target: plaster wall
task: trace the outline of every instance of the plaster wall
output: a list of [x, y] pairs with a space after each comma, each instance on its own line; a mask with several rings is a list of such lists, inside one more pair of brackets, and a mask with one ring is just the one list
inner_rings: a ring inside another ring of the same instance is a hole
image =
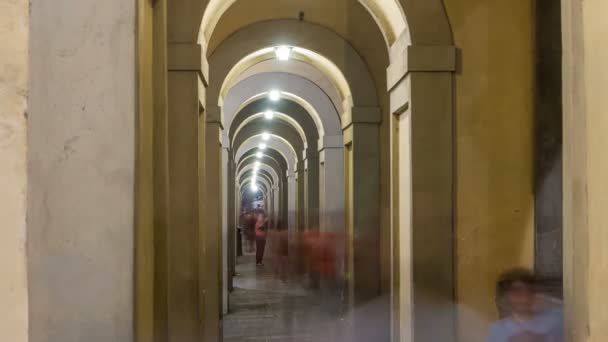
[[135, 77], [135, 40], [136, 24], [135, 1], [115, 0], [96, 2], [73, 0], [53, 1], [31, 0], [30, 49], [31, 91], [29, 101], [29, 120], [28, 159], [29, 163], [28, 220], [28, 264], [30, 307], [30, 342], [133, 341], [134, 237], [134, 191], [136, 86]]
[[608, 312], [606, 308], [606, 282], [608, 278], [608, 253], [605, 247], [608, 236], [608, 213], [605, 209], [608, 205], [608, 157], [606, 153], [608, 138], [605, 133], [608, 127], [606, 88], [608, 77], [606, 37], [608, 33], [608, 24], [605, 20], [608, 3], [601, 0], [562, 0], [564, 62], [563, 66], [564, 130], [564, 292], [568, 341], [605, 341], [608, 337]]
[[[587, 194], [588, 198], [589, 264], [589, 276], [588, 280], [589, 290], [588, 302], [590, 319], [588, 325], [590, 333], [589, 341], [597, 342], [608, 340], [608, 310], [606, 310], [606, 283], [608, 283], [608, 253], [606, 246], [608, 239], [608, 175], [608, 157], [605, 150], [608, 145], [608, 124], [606, 88], [608, 84], [608, 46], [607, 42], [608, 32], [608, 23], [604, 15], [608, 12], [608, 2], [600, 0], [588, 0], [583, 2], [583, 22], [585, 62], [584, 63], [587, 134], [587, 165], [588, 171]], [[579, 228], [571, 225], [570, 230]], [[586, 250], [579, 250], [578, 253], [584, 253]]]
[[1, 192], [0, 199], [0, 302], [0, 341], [27, 342], [28, 320], [28, 304], [26, 270], [26, 201], [27, 183], [26, 160], [26, 129], [28, 78], [28, 43], [29, 5], [28, 0], [0, 1], [0, 183]]
[[456, 295], [458, 304], [457, 321], [459, 340], [470, 342], [484, 341], [490, 325], [497, 317], [495, 302], [495, 283], [500, 273], [516, 266], [533, 267], [534, 200], [533, 195], [533, 153], [534, 54], [533, 4], [527, 1], [498, 0], [494, 1], [446, 0], [445, 5], [452, 27], [456, 46], [462, 51], [456, 76], [455, 142], [456, 164], [456, 265], [457, 278]]

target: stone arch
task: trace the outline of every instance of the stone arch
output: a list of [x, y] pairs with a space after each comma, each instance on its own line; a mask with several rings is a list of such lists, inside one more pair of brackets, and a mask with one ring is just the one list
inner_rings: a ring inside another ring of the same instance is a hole
[[[415, 212], [411, 213], [411, 227], [425, 227], [412, 232], [413, 249], [411, 257], [412, 262], [405, 273], [416, 274], [417, 282], [411, 284], [411, 292], [403, 294], [417, 303], [415, 307], [411, 302], [404, 305], [409, 308], [394, 315], [396, 320], [410, 314], [409, 320], [415, 333], [414, 340], [432, 340], [451, 341], [450, 334], [453, 330], [454, 310], [449, 302], [453, 302], [452, 240], [453, 182], [452, 124], [453, 102], [453, 72], [455, 68], [455, 50], [452, 44], [450, 27], [441, 0], [399, 0], [408, 24], [406, 29], [399, 33], [391, 47], [387, 86], [391, 99], [390, 104], [391, 126], [400, 127], [397, 139], [404, 146], [394, 151], [401, 158], [392, 158], [396, 177], [401, 182], [410, 182], [411, 198], [406, 199], [410, 205], [403, 208], [414, 211], [411, 203], [416, 203]], [[178, 0], [169, 4], [167, 39], [169, 43], [169, 70], [194, 71], [201, 76], [201, 85], [217, 86], [210, 76], [204, 58], [193, 58], [195, 67], [178, 63], [179, 51], [192, 52], [197, 57], [200, 50], [195, 44], [199, 26], [208, 1]], [[357, 123], [364, 125], [378, 122], [379, 118], [370, 120], [366, 117], [379, 113], [373, 106], [359, 106], [351, 113], [343, 113], [351, 117], [343, 121], [343, 126], [347, 129]], [[220, 120], [221, 116], [214, 99], [210, 97], [208, 103], [203, 99], [195, 105], [205, 107], [205, 120], [214, 124]], [[435, 282], [441, 278], [442, 288], [432, 288], [444, 302], [440, 303], [429, 303], [424, 296], [423, 286], [432, 278]], [[443, 257], [435, 266], [440, 272], [431, 273], [423, 271], [429, 255], [436, 254]], [[354, 140], [350, 138], [364, 131], [354, 127], [345, 137], [345, 143], [356, 149]], [[437, 313], [434, 326], [442, 326], [432, 331], [428, 330], [429, 311]], [[424, 251], [419, 249], [417, 241], [436, 241]], [[170, 77], [169, 92], [184, 80]], [[199, 79], [193, 78], [188, 85], [197, 88]], [[397, 253], [391, 257], [395, 260], [401, 260], [397, 246]], [[392, 327], [406, 326], [396, 321]], [[378, 0], [377, 5], [381, 8], [388, 8]], [[206, 165], [216, 165], [213, 160]], [[177, 103], [170, 95], [170, 102]], [[368, 10], [374, 7], [368, 2]]]
[[226, 121], [226, 125], [230, 126], [233, 117], [232, 113], [236, 113], [238, 108], [243, 107], [237, 104], [247, 104], [251, 99], [266, 95], [267, 93], [259, 94], [259, 89], [280, 89], [286, 99], [292, 100], [305, 107], [315, 121], [320, 137], [326, 133], [332, 135], [341, 134], [340, 119], [339, 115], [333, 104], [325, 92], [320, 88], [310, 81], [302, 77], [286, 73], [280, 73], [270, 72], [251, 76], [235, 84], [228, 93], [222, 106]]
[[[342, 107], [342, 100], [339, 94], [339, 90], [335, 86], [331, 80], [317, 68], [307, 63], [296, 60], [290, 59], [286, 61], [282, 61], [275, 59], [270, 59], [255, 64], [245, 70], [234, 80], [234, 84], [238, 84], [244, 80], [262, 74], [285, 74], [294, 77], [298, 77], [312, 84], [317, 87], [330, 99], [331, 103], [336, 110]], [[308, 99], [311, 104], [317, 106], [314, 100]]]
[[[269, 149], [267, 153], [260, 159], [259, 159], [262, 164], [265, 164], [272, 168], [276, 173], [284, 177], [286, 169], [287, 164], [282, 158], [281, 154], [277, 150]], [[256, 161], [255, 154], [255, 150], [251, 150], [244, 154], [241, 159], [237, 162], [236, 174], [239, 174], [247, 165], [252, 163]]]
[[[242, 127], [242, 129], [231, 139], [232, 149], [237, 150], [244, 142], [247, 139], [254, 135], [257, 135], [264, 131], [269, 133], [273, 136], [277, 136], [286, 140], [293, 148], [296, 153], [300, 153], [306, 149], [306, 141], [303, 141], [293, 126], [278, 122], [273, 122], [271, 125], [261, 120], [257, 120], [249, 123]], [[316, 142], [314, 142], [314, 146], [316, 146]]]
[[[291, 168], [293, 168], [297, 159], [296, 153], [288, 143], [281, 139], [271, 139], [268, 143], [267, 151], [279, 153], [281, 161], [285, 164], [281, 164], [285, 171], [287, 171]], [[250, 155], [254, 153], [258, 148], [257, 142], [255, 141], [258, 136], [253, 136], [247, 140], [242, 144], [240, 148], [234, 151], [234, 160], [240, 161], [245, 155]]]
[[306, 110], [297, 103], [286, 99], [281, 100], [277, 104], [265, 99], [261, 99], [256, 101], [249, 103], [236, 114], [229, 130], [228, 136], [231, 142], [241, 129], [247, 125], [262, 122], [268, 127], [273, 126], [275, 122], [269, 122], [260, 115], [254, 113], [260, 113], [266, 109], [270, 109], [280, 114], [287, 113], [278, 116], [278, 120], [284, 115], [294, 120], [297, 125], [293, 125], [291, 120], [280, 121], [290, 124], [296, 129], [307, 146], [312, 148], [316, 148], [319, 137], [319, 133], [316, 129], [316, 125]]
[[[337, 90], [341, 99], [339, 107], [343, 107], [343, 103], [352, 101], [353, 94], [348, 81], [341, 68], [328, 57], [309, 49], [314, 45], [310, 45], [308, 48], [296, 47], [292, 47], [292, 55], [290, 60], [295, 61], [309, 65], [320, 73], [331, 82], [333, 88]], [[239, 78], [239, 76], [256, 65], [264, 62], [276, 59], [273, 47], [266, 47], [262, 46], [259, 50], [255, 50], [246, 55], [242, 56], [238, 62], [234, 64], [222, 80], [222, 85], [219, 91], [219, 97], [218, 102], [221, 106], [227, 93], [236, 83]], [[335, 43], [349, 44], [345, 41], [336, 39]], [[314, 31], [309, 33], [312, 35], [320, 33]], [[231, 45], [225, 45], [229, 50]], [[272, 43], [269, 40], [268, 44]]]
[[360, 56], [349, 43], [332, 31], [314, 24], [292, 20], [275, 20], [268, 22], [262, 22], [248, 26], [238, 31], [220, 44], [209, 58], [210, 72], [209, 77], [211, 81], [207, 91], [207, 104], [212, 107], [219, 104], [221, 90], [228, 87], [230, 80], [240, 74], [240, 70], [235, 70], [235, 66], [240, 65], [243, 70], [261, 60], [274, 58], [274, 53], [271, 47], [277, 44], [273, 32], [281, 31], [283, 41], [294, 47], [294, 58], [299, 58], [322, 69], [327, 76], [335, 81], [345, 100], [345, 111], [351, 106], [379, 106], [373, 80], [365, 63]]
[[[398, 0], [358, 0], [367, 10], [374, 19], [381, 30], [387, 45], [391, 45], [394, 40], [408, 27], [405, 14]], [[201, 24], [199, 31], [199, 41], [206, 43], [211, 36], [216, 25], [219, 20], [232, 4], [238, 0], [209, 0]]]

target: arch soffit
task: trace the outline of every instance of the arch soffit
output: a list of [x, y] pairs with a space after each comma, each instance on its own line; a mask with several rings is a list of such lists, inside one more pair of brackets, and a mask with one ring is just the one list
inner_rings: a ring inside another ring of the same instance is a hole
[[263, 113], [266, 109], [270, 109], [277, 113], [276, 118], [292, 126], [298, 133], [303, 141], [308, 143], [313, 142], [319, 139], [320, 135], [315, 124], [308, 111], [297, 103], [288, 99], [283, 99], [275, 104], [262, 96], [249, 103], [237, 112], [229, 129], [228, 137], [231, 141], [237, 133], [248, 123], [261, 121], [272, 125], [272, 121], [264, 118]]
[[[358, 0], [367, 10], [374, 19], [382, 32], [388, 47], [390, 46], [399, 35], [408, 28], [407, 19], [399, 0]], [[209, 0], [201, 22], [201, 26], [199, 30], [200, 40], [206, 44], [209, 40], [218, 22], [223, 15], [237, 0]]]
[[[328, 29], [312, 23], [288, 19], [280, 19], [271, 21], [260, 22], [240, 29], [221, 43], [209, 58], [211, 84], [208, 89], [208, 101], [219, 101], [220, 89], [226, 88], [225, 84], [231, 84], [236, 77], [251, 66], [265, 59], [275, 58], [273, 47], [280, 44], [287, 44], [298, 48], [294, 48], [293, 57], [314, 65], [320, 69], [331, 79], [335, 81], [338, 89], [348, 95], [344, 96], [351, 106], [354, 99], [356, 106], [377, 106], [378, 102], [373, 80], [365, 62], [353, 47], [341, 37]], [[282, 40], [277, 41], [275, 32], [281, 32]], [[235, 68], [238, 63], [239, 67]]]
[[[283, 137], [271, 134], [271, 139], [265, 143], [267, 143], [267, 148], [266, 152], [276, 150], [281, 157], [281, 159], [287, 162], [291, 160], [297, 161], [299, 156], [299, 152], [297, 152], [293, 146]], [[261, 134], [257, 134], [245, 139], [239, 147], [234, 150], [237, 151], [237, 161], [238, 159], [238, 151], [245, 151], [241, 154], [241, 158], [246, 155], [253, 154], [257, 152], [259, 143], [262, 141]], [[252, 146], [248, 149], [245, 149], [244, 146]]]
[[[242, 129], [237, 132], [231, 142], [233, 150], [238, 150], [241, 145], [249, 138], [255, 136], [259, 136], [263, 132], [267, 132], [274, 138], [283, 139], [291, 145], [296, 155], [304, 151], [307, 146], [306, 142], [302, 140], [297, 131], [290, 125], [276, 121], [271, 124], [262, 120], [256, 120], [244, 125]], [[310, 147], [316, 149], [317, 141], [313, 142], [310, 142]]]
[[[271, 180], [271, 184], [276, 185], [274, 184], [279, 184], [279, 180], [278, 176], [274, 170], [269, 165], [265, 164], [261, 164], [259, 170], [258, 169], [259, 174], [264, 176], [268, 179]], [[237, 174], [238, 179], [241, 179], [250, 173], [253, 173], [254, 166], [252, 164], [248, 164], [242, 169], [238, 175]]]
[[280, 89], [285, 98], [295, 101], [303, 107], [312, 117], [319, 132], [319, 136], [323, 136], [326, 133], [330, 135], [336, 135], [341, 134], [340, 119], [338, 112], [327, 94], [310, 80], [293, 74], [276, 72], [269, 72], [254, 75], [242, 80], [229, 90], [222, 106], [226, 121], [226, 126], [229, 127], [237, 110], [241, 108], [253, 99], [263, 96], [267, 96], [268, 92], [259, 93], [259, 89]]
[[267, 155], [260, 159], [256, 159], [254, 155], [248, 155], [243, 157], [243, 158], [239, 163], [237, 167], [237, 174], [239, 174], [241, 170], [251, 164], [252, 166], [256, 161], [260, 161], [260, 165], [264, 164], [269, 166], [274, 169], [277, 174], [284, 175], [286, 170], [280, 160], [275, 159], [277, 156], [269, 156]]
[[[330, 100], [335, 110], [342, 107], [343, 101], [339, 94], [338, 90], [330, 79], [318, 69], [307, 63], [292, 59], [285, 61], [280, 61], [275, 58], [263, 61], [253, 65], [243, 72], [233, 81], [235, 85], [246, 79], [261, 74], [272, 73], [289, 75], [294, 77], [298, 77], [309, 82], [320, 89]], [[315, 105], [314, 101], [308, 101]]]
[[[257, 179], [255, 184], [262, 189], [264, 195], [267, 196], [271, 187], [268, 183], [264, 178], [260, 178], [262, 179]], [[247, 183], [251, 183], [252, 177], [249, 177], [245, 179], [240, 183], [241, 193], [241, 194], [248, 189]]]
[[[453, 39], [448, 17], [442, 0], [359, 0], [375, 19], [385, 37], [390, 37], [388, 33], [392, 31], [396, 39], [404, 36], [408, 44], [425, 45], [453, 45]], [[200, 43], [206, 49], [207, 44], [218, 22], [224, 14], [236, 0], [178, 0], [169, 2], [167, 9], [167, 40], [172, 43]], [[386, 39], [391, 46], [390, 39]], [[400, 29], [401, 25], [405, 29]]]
[[[275, 180], [272, 176], [272, 175], [266, 173], [261, 170], [259, 170], [255, 177], [264, 179], [268, 183], [270, 187], [272, 187], [276, 184]], [[250, 170], [245, 171], [240, 175], [239, 179], [239, 183], [241, 183], [246, 179], [252, 179], [254, 174], [252, 169], [248, 169]]]
[[[285, 163], [287, 169], [294, 165], [297, 158], [294, 151], [290, 147], [287, 143], [282, 140], [278, 139], [272, 139], [267, 142], [268, 147], [267, 148], [268, 153], [275, 155], [274, 151], [280, 155], [280, 160]], [[258, 151], [258, 142], [256, 142], [256, 138], [252, 137], [243, 143], [240, 148], [236, 151], [234, 160], [240, 161], [243, 156], [247, 153], [252, 154]]]

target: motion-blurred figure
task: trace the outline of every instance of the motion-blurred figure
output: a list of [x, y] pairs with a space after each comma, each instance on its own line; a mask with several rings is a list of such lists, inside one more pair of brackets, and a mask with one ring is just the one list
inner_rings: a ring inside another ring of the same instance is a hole
[[255, 231], [256, 253], [256, 266], [263, 266], [263, 260], [265, 247], [266, 243], [268, 219], [265, 214], [261, 209], [257, 214], [257, 219], [255, 225]]
[[249, 211], [244, 215], [243, 222], [243, 226], [246, 243], [246, 251], [249, 253], [253, 253], [255, 248], [255, 230], [256, 218], [253, 212]]
[[521, 269], [516, 269], [503, 274], [497, 286], [499, 302], [503, 302], [506, 310], [506, 317], [495, 323], [491, 329], [487, 342], [563, 342], [563, 317], [562, 310], [558, 307], [551, 307], [545, 298], [538, 291], [536, 279], [531, 272]]
[[288, 254], [288, 233], [286, 228], [280, 220], [276, 224], [276, 229], [273, 233], [272, 243], [275, 256], [275, 274], [281, 281], [286, 282], [288, 273]]

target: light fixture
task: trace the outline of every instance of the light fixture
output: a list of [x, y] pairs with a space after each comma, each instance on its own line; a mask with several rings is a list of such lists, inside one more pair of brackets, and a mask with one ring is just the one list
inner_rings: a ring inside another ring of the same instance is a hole
[[261, 138], [262, 136], [262, 140], [267, 141], [270, 139], [270, 134], [268, 132], [264, 132], [263, 134], [262, 132]]
[[253, 192], [257, 192], [258, 190], [258, 186], [256, 184], [252, 184], [251, 187], [251, 191]]
[[258, 147], [259, 147], [260, 150], [265, 150], [267, 148], [267, 144], [263, 143], [260, 143]]
[[271, 90], [268, 94], [270, 100], [274, 102], [276, 102], [280, 100], [281, 96], [281, 92], [278, 90]]
[[279, 46], [275, 48], [275, 54], [278, 60], [282, 61], [286, 61], [289, 60], [291, 53], [291, 47], [287, 46]]
[[268, 110], [264, 112], [264, 117], [269, 120], [273, 119], [274, 115], [274, 112], [272, 110]]
[[256, 161], [254, 164], [255, 167], [259, 168], [261, 164], [259, 161]]
[[262, 158], [263, 157], [263, 153], [261, 152], [257, 152], [256, 155], [257, 158]]

